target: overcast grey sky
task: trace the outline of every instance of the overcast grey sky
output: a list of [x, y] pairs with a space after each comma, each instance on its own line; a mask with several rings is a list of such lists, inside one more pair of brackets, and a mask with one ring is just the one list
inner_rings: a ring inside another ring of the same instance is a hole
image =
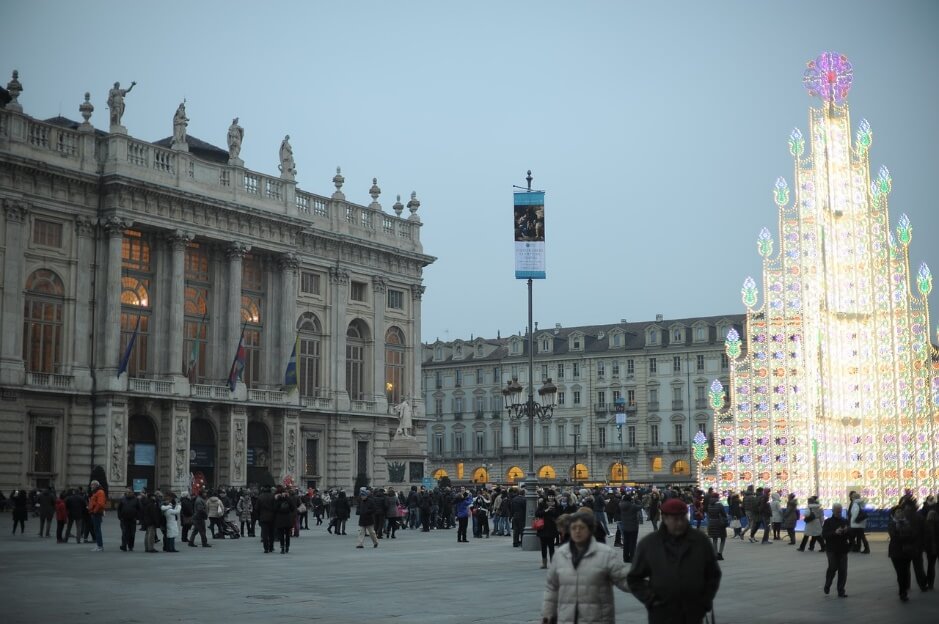
[[309, 2], [63, 2], [7, 0], [0, 5], [0, 82], [19, 68], [25, 112], [41, 119], [60, 114], [76, 119], [83, 92], [91, 90], [97, 127], [107, 127], [106, 93], [112, 82], [139, 82], [127, 99], [124, 124], [133, 136], [153, 141], [170, 135], [175, 106], [186, 97], [190, 134], [223, 147], [230, 119], [238, 115], [246, 134], [241, 155], [249, 168], [275, 175], [279, 142], [290, 133], [302, 189], [329, 195], [336, 165], [342, 166], [348, 199], [367, 205], [372, 176], [378, 178], [384, 209], [416, 189], [422, 204], [424, 250], [439, 258], [425, 273], [424, 340], [514, 333], [526, 325], [525, 282], [513, 279], [512, 189], [532, 169], [535, 187], [546, 190], [547, 280], [535, 282], [535, 319], [543, 326], [605, 323], [743, 312], [739, 291], [744, 277], [761, 273], [755, 240], [765, 224], [778, 240], [777, 210], [770, 194], [777, 175], [793, 180], [787, 138], [793, 127], [807, 128], [809, 97], [800, 82], [805, 63], [824, 49], [846, 53], [855, 67], [850, 99], [853, 126], [866, 117], [873, 127], [872, 166], [888, 165], [892, 175], [891, 222], [905, 211], [913, 221], [912, 270], [925, 260], [937, 275], [931, 306], [934, 342], [939, 313], [939, 209], [936, 198], [939, 84], [939, 3], [854, 1], [736, 2], [379, 1]]

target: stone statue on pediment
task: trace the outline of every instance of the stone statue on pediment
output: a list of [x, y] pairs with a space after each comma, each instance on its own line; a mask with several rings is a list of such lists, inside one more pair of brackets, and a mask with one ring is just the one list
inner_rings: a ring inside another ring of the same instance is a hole
[[290, 136], [286, 135], [281, 144], [279, 152], [280, 162], [279, 168], [282, 178], [293, 180], [296, 173], [295, 163], [292, 148], [289, 141]]
[[229, 151], [229, 164], [243, 164], [239, 157], [244, 134], [244, 130], [239, 124], [239, 118], [235, 117], [228, 130], [227, 139]]
[[119, 82], [115, 82], [113, 87], [109, 92], [107, 102], [110, 113], [110, 122], [111, 126], [121, 126], [122, 117], [125, 111], [124, 97], [130, 92], [137, 82], [133, 81], [128, 89], [122, 89]]
[[394, 413], [398, 415], [399, 419], [399, 426], [396, 431], [396, 438], [401, 437], [405, 438], [412, 437], [412, 429], [413, 425], [412, 418], [412, 409], [407, 399], [406, 399], [392, 408]]
[[178, 149], [186, 147], [187, 143], [186, 139], [187, 133], [187, 128], [189, 119], [186, 114], [185, 103], [185, 99], [178, 107], [173, 117], [173, 133], [172, 146]]

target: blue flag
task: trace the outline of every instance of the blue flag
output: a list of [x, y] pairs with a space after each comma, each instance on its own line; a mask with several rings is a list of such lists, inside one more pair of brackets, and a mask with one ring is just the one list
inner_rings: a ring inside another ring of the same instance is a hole
[[297, 387], [297, 349], [299, 338], [299, 334], [294, 343], [293, 348], [288, 360], [284, 376], [284, 386], [288, 388], [293, 388]]
[[244, 335], [246, 323], [244, 323], [234, 359], [232, 363], [228, 379], [228, 384], [230, 391], [235, 392], [237, 382], [241, 377], [245, 367], [246, 357], [246, 351], [244, 345]]
[[139, 331], [141, 320], [141, 315], [138, 314], [135, 329], [128, 343], [124, 353], [120, 361], [117, 376], [120, 377], [120, 375], [127, 371], [130, 357]]

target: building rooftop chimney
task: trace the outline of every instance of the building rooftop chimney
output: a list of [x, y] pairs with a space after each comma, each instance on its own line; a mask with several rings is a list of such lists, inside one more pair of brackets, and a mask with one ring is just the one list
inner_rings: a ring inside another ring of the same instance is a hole
[[661, 314], [657, 314], [656, 316], [656, 320], [657, 322], [661, 322], [664, 320], [664, 316]]

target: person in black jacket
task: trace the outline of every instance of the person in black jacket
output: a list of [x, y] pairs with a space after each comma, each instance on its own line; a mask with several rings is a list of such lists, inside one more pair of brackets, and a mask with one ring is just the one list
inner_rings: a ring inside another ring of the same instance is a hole
[[912, 564], [918, 586], [922, 591], [926, 592], [929, 586], [923, 566], [924, 535], [924, 521], [921, 515], [916, 512], [917, 503], [911, 496], [907, 495], [900, 499], [899, 504], [891, 510], [888, 526], [889, 540], [888, 553], [896, 572], [900, 599], [906, 603], [911, 583], [910, 565]]
[[524, 493], [515, 488], [510, 493], [511, 498], [510, 505], [512, 524], [513, 547], [521, 547], [522, 543], [522, 537], [525, 526], [527, 513], [526, 500]]
[[151, 492], [142, 502], [142, 510], [141, 517], [142, 523], [146, 531], [145, 540], [145, 552], [154, 553], [158, 552], [154, 547], [157, 532], [163, 519], [163, 515], [158, 502], [154, 495]]
[[274, 513], [274, 496], [269, 487], [265, 486], [258, 497], [258, 504], [257, 504], [259, 523], [261, 528], [262, 545], [265, 553], [269, 553], [273, 552], [274, 537], [273, 531]]
[[639, 525], [642, 521], [642, 507], [634, 501], [632, 494], [627, 493], [623, 498], [619, 504], [620, 528], [621, 526], [623, 549], [623, 561], [630, 564], [634, 556], [638, 539]]
[[[274, 498], [274, 503], [273, 507], [274, 513], [273, 521], [275, 531], [279, 539], [281, 550], [281, 554], [285, 554], [289, 553], [291, 533], [293, 532], [296, 516], [296, 505], [293, 498], [289, 492], [285, 491], [284, 486], [278, 486]], [[271, 543], [271, 550], [274, 548]]]
[[823, 590], [825, 594], [830, 593], [831, 584], [837, 572], [837, 589], [839, 597], [848, 597], [845, 592], [847, 572], [848, 553], [852, 547], [849, 538], [849, 524], [847, 519], [842, 516], [843, 506], [839, 503], [834, 503], [832, 507], [832, 516], [823, 522], [822, 533], [826, 543], [826, 553], [828, 564]]
[[699, 623], [711, 609], [720, 585], [721, 571], [712, 546], [707, 537], [698, 530], [689, 530], [688, 505], [676, 498], [671, 498], [661, 505], [662, 527], [640, 541], [627, 578], [630, 592], [647, 607], [649, 624]]
[[65, 543], [70, 539], [73, 525], [74, 525], [76, 541], [80, 543], [81, 539], [82, 521], [82, 515], [85, 503], [76, 490], [70, 490], [68, 497], [66, 499], [66, 505], [68, 516], [68, 522], [66, 530]]
[[556, 525], [556, 519], [560, 515], [557, 506], [555, 490], [547, 490], [545, 498], [540, 499], [535, 514], [536, 519], [541, 519], [543, 522], [543, 526], [537, 530], [537, 535], [540, 541], [541, 547], [542, 560], [541, 569], [547, 568], [549, 560], [553, 560], [555, 549], [555, 543], [558, 537], [558, 531]]
[[[374, 529], [375, 519], [375, 501], [366, 488], [360, 488], [359, 499], [357, 506], [358, 524], [358, 536], [356, 548], [364, 548], [363, 544], [366, 534], [371, 538], [374, 548], [378, 547], [378, 539]], [[426, 519], [429, 523], [429, 514]]]
[[334, 516], [335, 526], [334, 524], [335, 535], [347, 535], [346, 530], [346, 524], [351, 514], [351, 505], [349, 499], [344, 491], [340, 491], [337, 496], [333, 504]]
[[121, 528], [122, 533], [120, 551], [133, 551], [135, 541], [136, 525], [136, 521], [140, 512], [140, 504], [132, 488], [126, 487], [124, 495], [118, 504], [117, 513]]

